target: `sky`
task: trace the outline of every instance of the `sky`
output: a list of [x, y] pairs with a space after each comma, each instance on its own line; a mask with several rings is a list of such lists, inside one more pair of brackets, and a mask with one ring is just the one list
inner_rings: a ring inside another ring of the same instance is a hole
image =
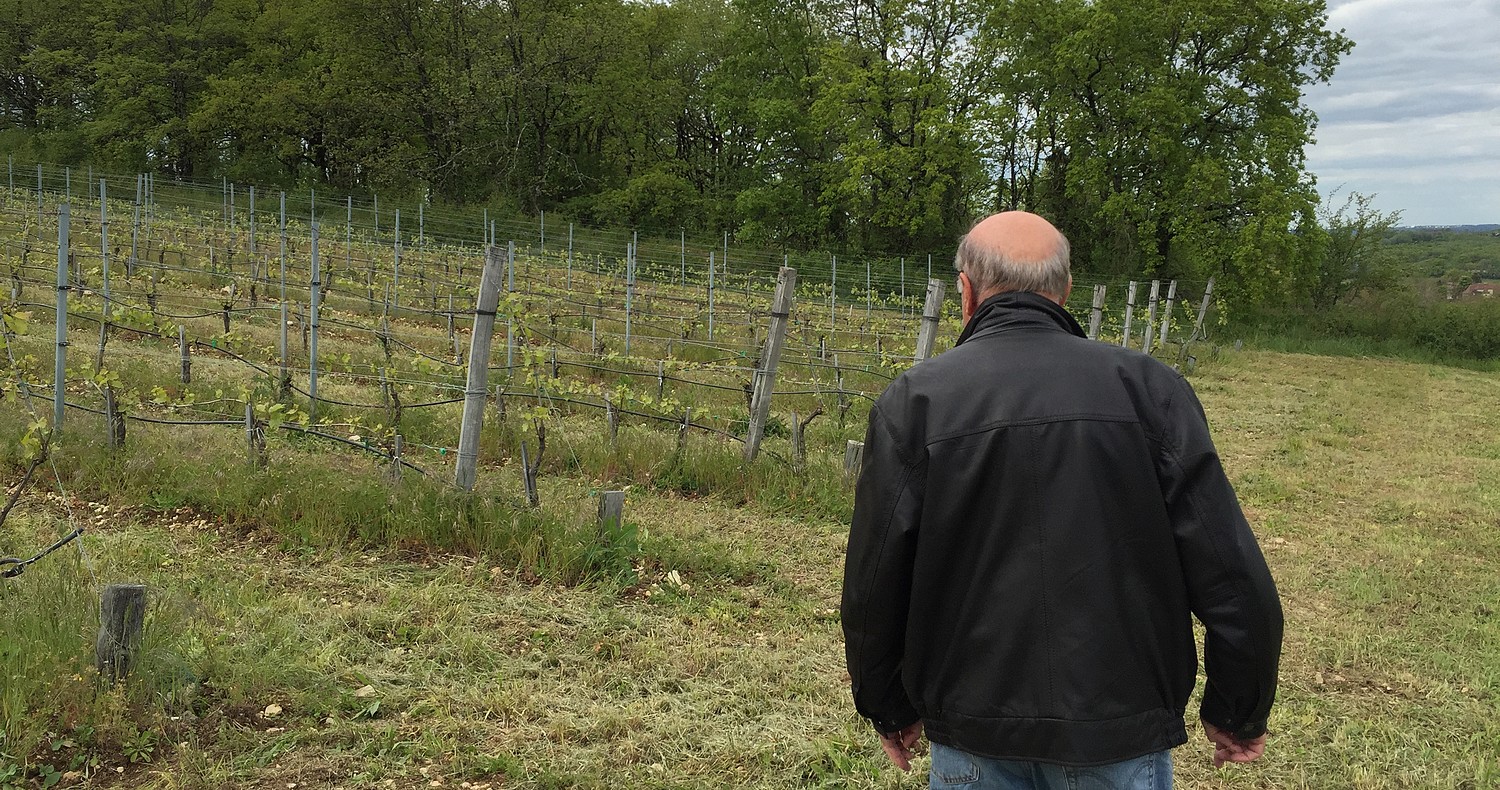
[[1308, 167], [1317, 177], [1319, 190], [1325, 197], [1333, 190], [1377, 195], [1374, 206], [1382, 211], [1401, 211], [1403, 225], [1500, 224], [1500, 0], [1329, 0], [1329, 29], [1342, 29], [1356, 46], [1338, 65], [1330, 83], [1307, 88], [1305, 102], [1319, 117], [1315, 143], [1307, 151]]

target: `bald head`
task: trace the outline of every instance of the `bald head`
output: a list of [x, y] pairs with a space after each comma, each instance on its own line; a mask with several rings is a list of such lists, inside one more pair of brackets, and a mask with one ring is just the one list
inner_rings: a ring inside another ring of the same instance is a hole
[[1012, 211], [991, 215], [977, 224], [960, 241], [954, 267], [966, 275], [976, 293], [974, 298], [981, 300], [997, 293], [1015, 291], [1038, 293], [1058, 301], [1065, 299], [1071, 282], [1069, 267], [1069, 245], [1065, 237], [1045, 219], [1029, 212]]

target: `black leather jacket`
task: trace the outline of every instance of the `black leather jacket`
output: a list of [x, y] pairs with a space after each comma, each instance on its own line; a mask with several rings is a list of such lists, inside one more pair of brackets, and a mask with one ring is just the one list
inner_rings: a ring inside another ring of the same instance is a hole
[[1128, 759], [1185, 743], [1184, 713], [1198, 668], [1191, 616], [1206, 625], [1206, 686], [1200, 716], [1244, 738], [1263, 734], [1276, 687], [1283, 621], [1275, 584], [1218, 459], [1200, 403], [1183, 377], [1147, 355], [1087, 339], [1067, 311], [1038, 295], [1009, 293], [981, 304], [955, 349], [914, 367], [893, 382], [872, 409], [849, 541], [841, 610], [856, 709], [886, 733], [922, 719], [931, 740], [983, 756], [1082, 766]]

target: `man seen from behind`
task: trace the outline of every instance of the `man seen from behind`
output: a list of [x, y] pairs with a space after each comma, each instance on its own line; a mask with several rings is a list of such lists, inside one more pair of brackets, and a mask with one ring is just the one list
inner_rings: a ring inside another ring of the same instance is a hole
[[1182, 376], [1144, 353], [1089, 340], [1063, 305], [1071, 288], [1068, 242], [1049, 222], [1031, 213], [1007, 212], [982, 220], [961, 241], [957, 256], [964, 325], [955, 349], [917, 365], [894, 381], [871, 411], [846, 560], [842, 616], [856, 709], [873, 723], [888, 756], [904, 770], [924, 729], [932, 745], [931, 788], [1170, 789], [1172, 748], [1187, 742], [1184, 714], [1198, 670], [1192, 617], [1205, 625], [1204, 663], [1207, 679], [1199, 716], [1218, 763], [1254, 761], [1264, 750], [1267, 718], [1275, 695], [1283, 622], [1275, 584], [1214, 449], [1202, 407]]

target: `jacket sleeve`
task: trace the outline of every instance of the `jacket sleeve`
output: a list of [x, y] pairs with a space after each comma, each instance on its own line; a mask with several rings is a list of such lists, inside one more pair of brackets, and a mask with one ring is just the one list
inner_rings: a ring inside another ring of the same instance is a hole
[[1178, 376], [1165, 410], [1159, 472], [1192, 610], [1206, 628], [1204, 662], [1207, 679], [1200, 712], [1202, 719], [1243, 739], [1263, 735], [1276, 690], [1284, 621], [1278, 593], [1263, 555], [1241, 509], [1212, 442], [1203, 408], [1188, 383]]
[[926, 463], [907, 457], [891, 424], [878, 405], [871, 411], [847, 551], [841, 615], [846, 645], [846, 657], [856, 709], [885, 734], [915, 723], [919, 717], [902, 684], [903, 658], [912, 574]]

